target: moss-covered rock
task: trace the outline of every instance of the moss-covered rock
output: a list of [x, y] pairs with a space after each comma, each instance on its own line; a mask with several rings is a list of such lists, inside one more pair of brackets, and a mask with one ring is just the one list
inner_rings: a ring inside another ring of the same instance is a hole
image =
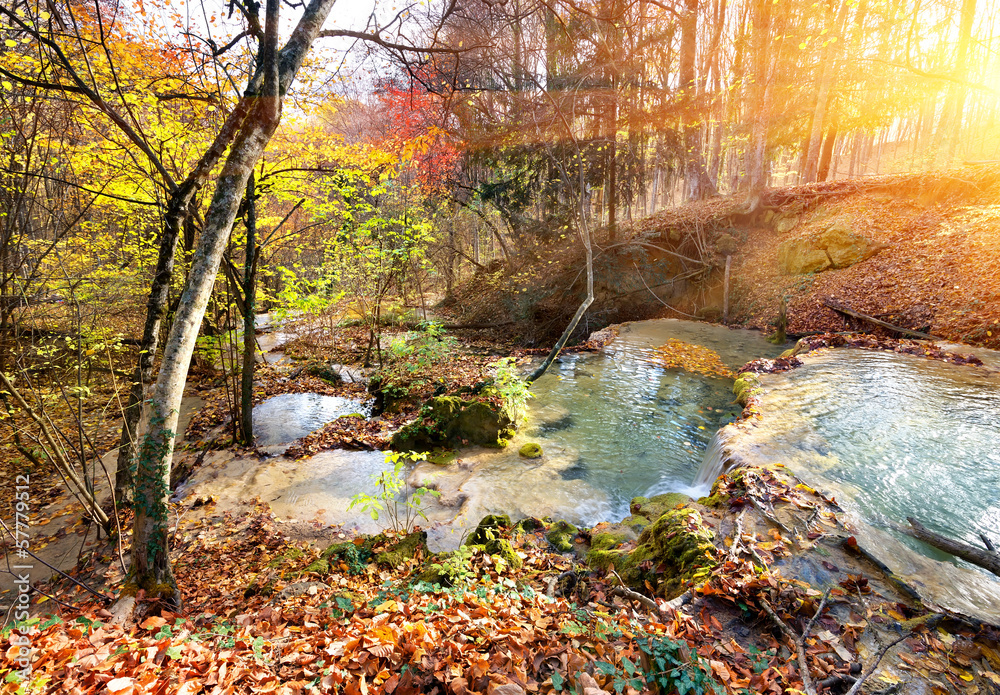
[[687, 504], [693, 500], [689, 496], [682, 493], [673, 492], [654, 496], [650, 498], [642, 497], [636, 497], [631, 500], [630, 507], [633, 516], [644, 517], [647, 521], [656, 519], [669, 510]]
[[338, 567], [352, 574], [358, 574], [364, 571], [365, 567], [372, 558], [375, 545], [384, 541], [386, 537], [379, 535], [358, 540], [358, 542], [347, 541], [330, 545], [321, 553], [321, 558], [327, 561], [331, 567]]
[[302, 550], [295, 548], [289, 548], [288, 550], [273, 558], [268, 562], [266, 566], [273, 569], [278, 568], [288, 569], [294, 565], [302, 558], [304, 554]]
[[741, 374], [734, 382], [733, 391], [737, 401], [741, 406], [746, 407], [751, 397], [762, 393], [762, 388], [760, 380], [756, 374], [750, 373]]
[[512, 528], [511, 520], [508, 515], [487, 515], [480, 522], [474, 532], [470, 535], [465, 544], [466, 546], [475, 548], [487, 554], [500, 557], [510, 567], [516, 569], [521, 567], [523, 562], [506, 536], [510, 535]]
[[574, 548], [573, 540], [579, 532], [578, 528], [571, 523], [561, 520], [552, 524], [549, 528], [546, 534], [546, 539], [557, 549], [561, 552], [571, 552]]
[[267, 574], [262, 573], [257, 575], [250, 581], [243, 594], [244, 598], [249, 598], [257, 595], [269, 597], [273, 594], [279, 577], [274, 573]]
[[400, 429], [393, 437], [390, 443], [392, 449], [398, 451], [429, 451], [438, 447], [447, 447], [451, 448], [468, 445], [476, 445], [503, 448], [514, 433], [514, 421], [504, 408], [489, 401], [479, 400], [465, 400], [456, 396], [436, 396], [428, 401], [421, 410], [420, 419]]
[[511, 542], [507, 539], [502, 538], [491, 541], [484, 545], [475, 547], [492, 556], [501, 558], [511, 569], [519, 569], [523, 564], [523, 560], [516, 552]]
[[699, 499], [698, 503], [705, 507], [714, 508], [720, 508], [724, 506], [728, 503], [730, 497], [727, 493], [722, 492], [719, 480], [716, 480], [712, 487], [708, 496]]
[[619, 531], [607, 531], [592, 534], [591, 543], [591, 551], [609, 550], [620, 546], [630, 540], [629, 534]]
[[479, 523], [476, 528], [466, 541], [465, 545], [483, 545], [504, 535], [507, 530], [511, 528], [512, 524], [509, 516], [504, 514], [500, 515], [491, 515], [484, 516]]
[[388, 568], [393, 568], [401, 566], [407, 561], [416, 557], [420, 554], [426, 556], [428, 552], [426, 540], [427, 536], [426, 532], [418, 531], [409, 534], [391, 545], [386, 549], [375, 555], [375, 562], [379, 567]]
[[334, 385], [342, 382], [343, 378], [340, 372], [332, 364], [320, 361], [310, 361], [305, 368], [306, 373], [315, 376], [328, 383]]
[[631, 529], [637, 532], [640, 532], [651, 523], [651, 520], [647, 517], [641, 514], [633, 514], [622, 521], [622, 524]]
[[531, 459], [536, 459], [541, 457], [543, 452], [541, 446], [536, 443], [525, 443], [519, 450], [519, 455], [524, 458]]
[[329, 562], [325, 559], [319, 558], [304, 568], [303, 573], [314, 573], [324, 575], [328, 574], [330, 570]]
[[523, 534], [532, 533], [544, 527], [544, 524], [538, 519], [531, 517], [527, 517], [516, 522], [513, 529], [514, 533], [519, 533]]
[[669, 510], [643, 531], [638, 540], [638, 545], [634, 550], [616, 549], [592, 549], [588, 556], [588, 563], [594, 568], [605, 569], [612, 565], [630, 586], [641, 589], [649, 582], [654, 588], [655, 594], [670, 598], [682, 593], [687, 586], [702, 582], [717, 563], [712, 533], [696, 510], [687, 507]]

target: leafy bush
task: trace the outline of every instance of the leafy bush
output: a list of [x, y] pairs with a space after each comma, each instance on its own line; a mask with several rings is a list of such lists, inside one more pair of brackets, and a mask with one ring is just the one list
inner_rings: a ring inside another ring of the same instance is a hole
[[527, 402], [532, 396], [528, 383], [518, 375], [514, 359], [510, 357], [504, 357], [488, 366], [495, 368], [495, 374], [493, 387], [503, 400], [508, 413], [516, 424], [527, 418]]

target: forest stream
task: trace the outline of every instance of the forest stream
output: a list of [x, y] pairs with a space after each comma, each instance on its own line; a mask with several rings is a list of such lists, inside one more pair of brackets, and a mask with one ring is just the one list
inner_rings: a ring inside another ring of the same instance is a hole
[[[712, 349], [731, 370], [757, 357], [775, 357], [783, 348], [768, 343], [759, 333], [679, 320], [654, 320], [623, 325], [620, 336], [599, 353], [567, 354], [534, 386], [528, 420], [506, 450], [465, 449], [443, 464], [422, 461], [410, 473], [410, 483], [439, 490], [441, 497], [425, 498], [431, 549], [453, 549], [485, 513], [561, 518], [583, 526], [625, 518], [631, 498], [678, 491], [699, 498], [719, 473], [721, 451], [755, 464], [781, 462], [808, 482], [833, 494], [855, 522], [857, 539], [928, 600], [964, 613], [1000, 620], [1000, 582], [891, 529], [913, 514], [934, 529], [974, 543], [979, 532], [992, 533], [1000, 524], [1000, 459], [991, 443], [1000, 439], [1000, 380], [993, 369], [959, 366], [893, 353], [840, 350], [807, 356], [804, 368], [766, 376], [761, 419], [752, 426], [725, 427], [721, 441], [714, 433], [738, 417], [730, 380], [659, 367], [653, 349], [673, 338]], [[280, 518], [346, 525], [368, 534], [380, 526], [348, 505], [355, 494], [376, 492], [371, 477], [389, 468], [382, 452], [333, 450], [304, 459], [240, 457], [205, 467], [186, 488], [233, 502], [261, 497]], [[337, 416], [364, 410], [360, 402], [308, 394], [289, 394], [268, 400], [254, 409], [258, 442], [272, 452]], [[540, 443], [544, 455], [535, 461], [521, 458], [517, 451], [526, 441]], [[988, 365], [997, 355], [985, 354]]]

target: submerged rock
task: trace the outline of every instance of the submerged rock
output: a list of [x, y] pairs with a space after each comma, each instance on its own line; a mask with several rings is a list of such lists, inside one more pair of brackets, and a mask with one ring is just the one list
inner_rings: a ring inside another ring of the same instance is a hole
[[541, 457], [543, 452], [541, 446], [536, 443], [525, 443], [519, 450], [519, 455], [524, 458], [531, 459], [536, 459]]

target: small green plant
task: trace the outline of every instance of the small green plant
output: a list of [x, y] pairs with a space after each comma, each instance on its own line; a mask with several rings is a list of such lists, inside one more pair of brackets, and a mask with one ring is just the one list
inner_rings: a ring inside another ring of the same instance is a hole
[[407, 465], [427, 458], [427, 452], [388, 452], [385, 460], [392, 465], [392, 469], [373, 476], [377, 489], [376, 494], [359, 493], [353, 496], [347, 510], [357, 507], [370, 515], [373, 520], [378, 521], [383, 512], [388, 522], [388, 528], [398, 533], [410, 533], [418, 517], [426, 520], [424, 497], [428, 494], [439, 496], [440, 492], [423, 487], [411, 490], [405, 479], [404, 470]]
[[431, 569], [446, 579], [449, 585], [464, 584], [470, 579], [475, 577], [475, 571], [471, 563], [477, 550], [472, 547], [463, 545], [440, 561], [430, 564]]
[[527, 402], [532, 396], [528, 383], [520, 377], [517, 371], [514, 359], [510, 357], [504, 357], [488, 366], [495, 368], [494, 382], [493, 387], [501, 397], [508, 412], [515, 422], [521, 422], [527, 418]]
[[679, 695], [704, 695], [708, 693], [719, 694], [721, 690], [713, 678], [709, 666], [683, 642], [656, 635], [640, 647], [641, 655], [637, 663], [622, 657], [621, 670], [608, 662], [598, 661], [593, 664], [600, 672], [613, 677], [613, 689], [620, 694], [629, 688], [639, 691], [648, 688], [655, 692], [675, 692]]

